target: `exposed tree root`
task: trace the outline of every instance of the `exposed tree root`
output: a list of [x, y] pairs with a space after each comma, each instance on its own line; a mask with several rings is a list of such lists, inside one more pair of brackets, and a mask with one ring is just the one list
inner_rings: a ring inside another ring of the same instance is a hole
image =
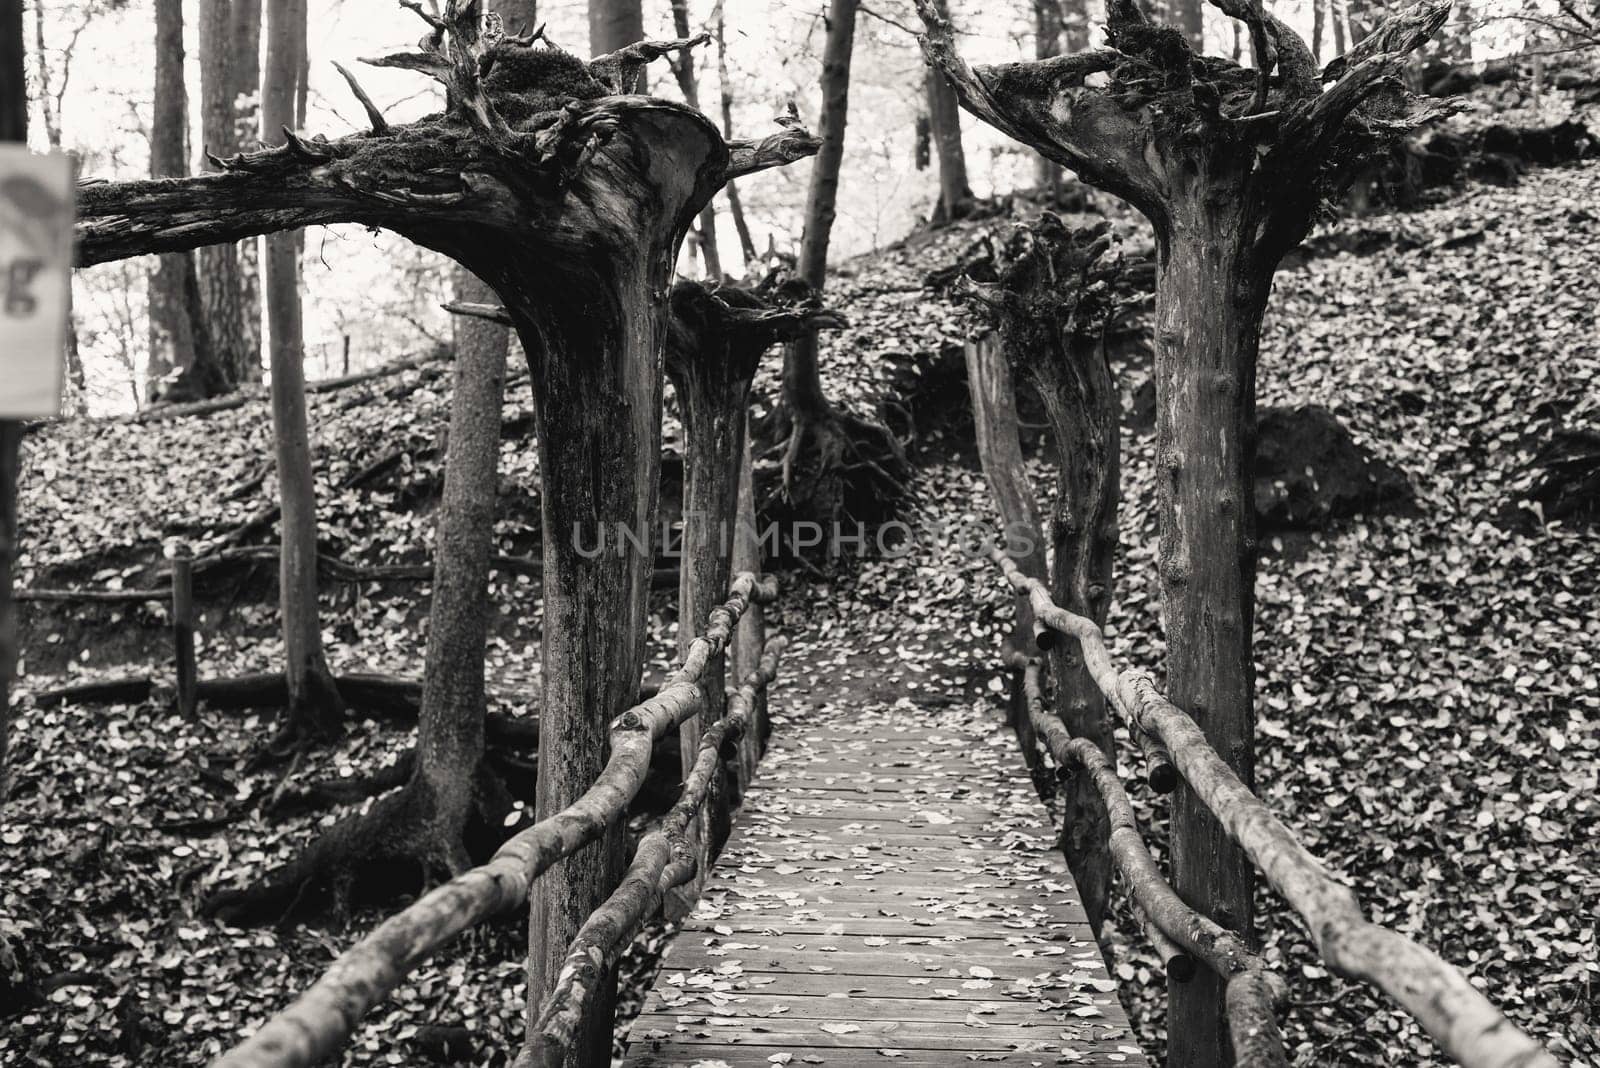
[[768, 453], [780, 456], [782, 508], [775, 509], [770, 505], [774, 494], [769, 490], [767, 511], [781, 510], [800, 518], [831, 521], [844, 517], [869, 524], [893, 516], [897, 504], [908, 495], [909, 466], [903, 443], [883, 424], [856, 416], [829, 404], [819, 410], [780, 407], [774, 422], [782, 439]]
[[356, 804], [404, 785], [411, 778], [415, 765], [415, 749], [407, 751], [392, 763], [370, 774], [321, 780], [302, 787], [279, 790], [265, 809], [271, 818], [282, 819], [328, 808]]
[[[267, 814], [274, 819], [284, 819], [330, 808], [357, 804], [405, 785], [411, 778], [415, 769], [416, 753], [413, 747], [384, 767], [370, 774], [325, 779], [302, 786], [280, 790], [266, 807]], [[533, 750], [537, 745], [537, 719], [519, 720], [491, 713], [486, 726], [486, 740], [490, 748], [485, 758], [493, 775], [508, 784], [515, 784], [514, 793], [531, 795], [536, 773], [536, 761], [498, 747]]]
[[485, 858], [506, 835], [506, 816], [512, 809], [513, 797], [502, 777], [484, 763], [475, 776], [468, 827], [452, 832], [436, 820], [437, 800], [419, 778], [409, 779], [401, 788], [382, 797], [368, 810], [342, 819], [313, 840], [297, 857], [249, 886], [215, 891], [200, 904], [203, 914], [244, 927], [327, 915], [341, 926], [353, 905], [390, 900], [409, 891], [420, 893], [432, 884], [469, 868], [475, 859]]

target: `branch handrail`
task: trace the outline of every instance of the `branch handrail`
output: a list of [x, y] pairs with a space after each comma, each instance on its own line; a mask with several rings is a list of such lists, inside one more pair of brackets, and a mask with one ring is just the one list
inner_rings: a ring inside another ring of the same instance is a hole
[[687, 827], [708, 801], [724, 748], [752, 728], [756, 699], [775, 678], [786, 639], [779, 634], [766, 641], [758, 667], [748, 674], [741, 688], [729, 695], [728, 712], [703, 732], [697, 756], [677, 802], [664, 818], [639, 842], [632, 861], [616, 891], [588, 919], [573, 940], [554, 987], [543, 1006], [536, 1028], [553, 1051], [568, 1048], [602, 977], [619, 958], [640, 927], [659, 911], [667, 891], [691, 881], [697, 866]]
[[1512, 1022], [1456, 968], [1433, 951], [1365, 918], [1353, 892], [1294, 835], [1241, 781], [1214, 750], [1192, 717], [1168, 701], [1146, 673], [1115, 670], [1100, 629], [1093, 621], [1056, 606], [1043, 584], [1022, 574], [999, 547], [990, 553], [1015, 591], [1026, 594], [1036, 616], [1049, 627], [1080, 642], [1085, 666], [1111, 705], [1118, 709], [1135, 733], [1144, 732], [1163, 746], [1190, 789], [1303, 921], [1321, 958], [1337, 974], [1372, 983], [1407, 1010], [1453, 1060], [1469, 1068], [1559, 1068], [1553, 1056]]
[[1025, 701], [1030, 721], [1060, 770], [1076, 767], [1089, 776], [1108, 814], [1110, 854], [1146, 924], [1146, 931], [1170, 972], [1174, 966], [1169, 945], [1200, 961], [1224, 981], [1230, 1038], [1239, 1068], [1287, 1068], [1288, 1063], [1273, 1010], [1287, 994], [1282, 980], [1237, 936], [1185, 903], [1163, 876], [1140, 833], [1134, 810], [1112, 763], [1091, 740], [1072, 737], [1062, 719], [1046, 711], [1041, 683], [1041, 663], [1027, 658], [1024, 670]]
[[712, 611], [704, 634], [691, 644], [681, 664], [655, 696], [621, 713], [610, 725], [610, 758], [592, 786], [570, 806], [509, 838], [487, 862], [449, 880], [388, 919], [335, 960], [319, 980], [243, 1042], [213, 1062], [213, 1068], [309, 1068], [337, 1050], [369, 1010], [395, 988], [411, 970], [462, 932], [525, 901], [535, 879], [551, 866], [596, 839], [617, 819], [644, 784], [654, 744], [700, 708], [705, 700], [700, 675], [727, 644], [736, 623], [751, 603], [769, 603], [777, 598], [777, 580], [743, 572], [732, 581], [727, 601]]

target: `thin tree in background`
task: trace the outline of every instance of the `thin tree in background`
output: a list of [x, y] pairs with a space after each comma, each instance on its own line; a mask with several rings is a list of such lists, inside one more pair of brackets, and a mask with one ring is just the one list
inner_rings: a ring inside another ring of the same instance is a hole
[[[822, 385], [816, 332], [805, 332], [785, 348], [779, 427], [788, 433], [783, 445], [782, 472], [784, 495], [806, 513], [837, 514], [846, 506], [846, 473], [865, 472], [869, 496], [878, 501], [891, 500], [903, 491], [904, 456], [899, 444], [886, 428], [837, 409], [828, 399]], [[822, 96], [818, 130], [821, 145], [811, 173], [797, 273], [800, 279], [820, 295], [826, 282], [828, 249], [835, 216], [848, 117], [850, 73], [859, 0], [830, 0], [820, 80]]]
[[[725, 8], [723, 0], [717, 0], [712, 19], [718, 71], [720, 112], [723, 136], [733, 137], [732, 107], [733, 100], [728, 61]], [[724, 188], [729, 210], [740, 244], [741, 252], [746, 265], [745, 273], [749, 273], [759, 257], [743, 208], [736, 182], [730, 180]]]
[[[312, 734], [325, 732], [343, 716], [344, 704], [328, 667], [322, 643], [318, 597], [317, 517], [304, 384], [304, 347], [300, 279], [300, 238], [292, 232], [271, 234], [266, 238], [265, 293], [270, 338], [271, 400], [281, 512], [280, 553], [280, 609], [288, 700], [280, 743], [292, 744]], [[296, 28], [306, 20], [306, 0], [268, 0], [266, 8], [267, 54], [262, 103], [262, 129], [274, 131], [295, 127], [304, 34]]]
[[[713, 282], [720, 282], [724, 276], [716, 239], [716, 217], [714, 200], [708, 200], [699, 216], [700, 247], [708, 277]], [[692, 51], [685, 50], [671, 61], [671, 66], [686, 103], [695, 108], [701, 109]], [[675, 35], [681, 39], [691, 38], [688, 0], [670, 0]]]
[[[973, 197], [968, 180], [961, 130], [961, 110], [954, 91], [942, 75], [928, 67], [924, 72], [924, 85], [932, 138], [938, 163], [940, 196], [934, 216], [936, 221], [952, 221], [963, 216]], [[943, 13], [948, 14], [946, 0], [937, 0]]]
[[[260, 0], [208, 0], [200, 5], [199, 32], [201, 79], [202, 138], [207, 155], [207, 169], [217, 168], [210, 158], [229, 156], [249, 146], [258, 136], [255, 122], [260, 79]], [[218, 362], [231, 386], [261, 380], [261, 302], [257, 242], [253, 239], [235, 244], [211, 246], [198, 250], [201, 297]]]
[[[150, 348], [147, 369], [147, 395], [152, 401], [167, 393], [187, 399], [209, 398], [227, 390], [228, 383], [217, 366], [200, 302], [199, 283], [192, 254], [187, 252], [162, 253], [149, 282]], [[188, 172], [187, 95], [184, 81], [183, 0], [155, 0], [155, 88], [150, 140], [151, 176], [157, 178], [184, 177]], [[164, 380], [173, 370], [181, 373], [170, 391]]]

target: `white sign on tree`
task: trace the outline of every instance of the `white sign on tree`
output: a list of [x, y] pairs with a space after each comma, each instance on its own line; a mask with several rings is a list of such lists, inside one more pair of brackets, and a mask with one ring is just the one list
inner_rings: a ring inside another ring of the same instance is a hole
[[21, 145], [0, 145], [0, 419], [45, 418], [60, 414], [73, 233], [73, 166], [67, 155], [37, 155]]

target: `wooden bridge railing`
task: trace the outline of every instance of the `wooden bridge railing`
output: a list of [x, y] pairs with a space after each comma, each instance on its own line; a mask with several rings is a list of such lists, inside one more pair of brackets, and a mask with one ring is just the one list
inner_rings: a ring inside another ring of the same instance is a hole
[[[646, 780], [654, 745], [705, 705], [707, 666], [726, 648], [738, 622], [751, 605], [776, 600], [777, 581], [743, 572], [732, 582], [727, 601], [712, 612], [706, 628], [656, 694], [618, 716], [610, 725], [610, 754], [604, 769], [590, 788], [568, 807], [509, 838], [489, 861], [442, 884], [390, 918], [337, 959], [315, 984], [246, 1040], [214, 1062], [213, 1068], [309, 1068], [337, 1050], [350, 1036], [365, 1013], [397, 987], [407, 974], [463, 931], [525, 902], [534, 881], [552, 865], [594, 841], [623, 814]], [[680, 847], [684, 827], [708, 799], [720, 748], [754, 724], [759, 737], [760, 696], [776, 674], [783, 638], [766, 641], [758, 669], [748, 674], [725, 715], [704, 734], [698, 759], [676, 806], [641, 843], [623, 882], [583, 928], [541, 1016], [541, 1030], [559, 1044], [594, 992], [594, 981], [659, 904], [660, 893], [692, 875], [694, 859]]]
[[[1294, 834], [1245, 786], [1215, 751], [1193, 719], [1166, 699], [1147, 674], [1116, 670], [1097, 624], [1057, 606], [1042, 583], [1023, 574], [1001, 548], [990, 552], [1012, 588], [1027, 599], [1035, 618], [1051, 631], [1078, 640], [1089, 674], [1141, 743], [1152, 771], [1175, 770], [1302, 920], [1322, 960], [1338, 974], [1372, 983], [1405, 1008], [1452, 1059], [1469, 1068], [1558, 1068], [1555, 1058], [1505, 1017], [1459, 970], [1429, 949], [1366, 918], [1350, 888], [1297, 840]], [[1090, 775], [1110, 815], [1113, 858], [1170, 966], [1173, 958], [1161, 942], [1171, 942], [1217, 973], [1226, 982], [1229, 1035], [1240, 1068], [1273, 1068], [1287, 1064], [1272, 1007], [1282, 999], [1283, 985], [1236, 936], [1187, 906], [1167, 884], [1143, 843], [1131, 807], [1112, 765], [1094, 744], [1071, 737], [1060, 720], [1044, 710], [1038, 662], [1013, 652], [1014, 666], [1024, 666], [1028, 719], [1060, 768], [1077, 767]]]

